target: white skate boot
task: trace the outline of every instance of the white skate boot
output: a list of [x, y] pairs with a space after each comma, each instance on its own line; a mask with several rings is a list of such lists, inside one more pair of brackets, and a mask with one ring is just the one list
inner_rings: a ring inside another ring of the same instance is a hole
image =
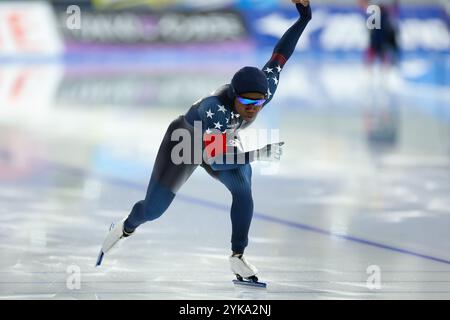
[[258, 272], [257, 268], [248, 262], [243, 255], [239, 254], [230, 256], [229, 261], [230, 261], [230, 265], [232, 272], [236, 275], [237, 279], [233, 281], [234, 284], [265, 288], [267, 287], [266, 283], [259, 282], [256, 276]]
[[113, 223], [110, 227], [109, 232], [106, 237], [103, 244], [102, 248], [100, 252], [96, 263], [96, 267], [100, 266], [103, 260], [104, 255], [110, 251], [120, 240], [128, 237], [132, 235], [125, 232], [124, 227], [124, 223], [126, 219], [125, 217], [124, 219], [119, 222], [116, 224]]

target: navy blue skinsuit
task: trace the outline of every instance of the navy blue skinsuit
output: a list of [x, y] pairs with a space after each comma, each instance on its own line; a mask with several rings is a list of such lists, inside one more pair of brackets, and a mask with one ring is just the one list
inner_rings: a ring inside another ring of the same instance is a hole
[[[180, 187], [184, 184], [198, 166], [202, 166], [211, 176], [225, 185], [232, 195], [231, 219], [232, 223], [232, 235], [231, 240], [233, 253], [243, 253], [248, 244], [248, 235], [253, 213], [253, 203], [251, 186], [252, 170], [250, 163], [253, 159], [247, 152], [244, 163], [239, 164], [215, 163], [195, 162], [193, 158], [191, 164], [174, 164], [171, 158], [171, 151], [178, 141], [171, 141], [171, 137], [174, 130], [182, 128], [192, 131], [195, 121], [201, 121], [203, 132], [208, 134], [214, 131], [227, 132], [227, 136], [231, 136], [235, 132], [246, 127], [251, 124], [242, 119], [234, 107], [234, 94], [231, 85], [225, 85], [213, 94], [201, 100], [192, 106], [185, 116], [181, 116], [170, 124], [159, 149], [145, 199], [135, 204], [130, 215], [125, 222], [125, 230], [129, 232], [134, 230], [143, 223], [157, 219], [168, 209]], [[262, 70], [266, 74], [269, 84], [268, 100], [266, 104], [271, 100], [277, 88], [281, 72], [285, 64], [293, 53], [301, 35], [311, 18], [311, 9], [298, 4], [297, 8], [300, 14], [300, 18], [284, 35], [275, 48], [272, 57]]]

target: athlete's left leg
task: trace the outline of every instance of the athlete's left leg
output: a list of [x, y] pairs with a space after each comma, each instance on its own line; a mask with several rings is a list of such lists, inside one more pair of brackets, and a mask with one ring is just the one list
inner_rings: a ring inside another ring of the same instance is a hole
[[203, 166], [209, 174], [223, 183], [232, 194], [231, 220], [232, 224], [232, 235], [231, 240], [233, 253], [239, 254], [243, 254], [245, 249], [248, 245], [248, 236], [253, 214], [254, 207], [251, 188], [252, 170], [251, 165], [247, 164], [233, 170], [219, 171], [214, 172], [207, 166]]

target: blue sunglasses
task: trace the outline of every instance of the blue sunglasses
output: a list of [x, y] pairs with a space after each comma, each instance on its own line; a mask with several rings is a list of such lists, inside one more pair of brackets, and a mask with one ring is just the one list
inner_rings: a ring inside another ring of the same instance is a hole
[[245, 105], [260, 106], [264, 105], [264, 103], [268, 100], [266, 99], [257, 99], [259, 100], [250, 99], [239, 97], [237, 97], [238, 101], [242, 104]]

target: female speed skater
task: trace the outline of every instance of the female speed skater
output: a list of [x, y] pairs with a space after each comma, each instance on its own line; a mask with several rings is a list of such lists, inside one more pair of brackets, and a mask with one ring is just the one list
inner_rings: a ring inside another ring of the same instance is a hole
[[[237, 137], [236, 132], [252, 124], [261, 110], [272, 100], [278, 85], [281, 71], [293, 53], [301, 36], [312, 16], [309, 0], [290, 0], [295, 4], [300, 16], [298, 20], [286, 32], [276, 45], [271, 58], [262, 70], [254, 67], [244, 67], [235, 74], [230, 84], [221, 87], [216, 92], [194, 104], [186, 114], [176, 119], [170, 124], [159, 149], [151, 177], [145, 199], [136, 203], [128, 217], [112, 226], [104, 242], [96, 266], [100, 266], [104, 255], [112, 249], [119, 241], [132, 235], [138, 227], [147, 222], [156, 220], [167, 210], [181, 187], [199, 165], [205, 169], [210, 176], [224, 184], [232, 195], [231, 218], [232, 226], [231, 245], [232, 253], [229, 259], [231, 269], [241, 283], [260, 284], [256, 276], [258, 270], [243, 257], [244, 251], [248, 244], [248, 236], [253, 214], [253, 202], [251, 185], [252, 173], [251, 161], [280, 161], [283, 143], [272, 144], [256, 151], [244, 152], [229, 140], [228, 136]], [[223, 149], [205, 153], [208, 155], [199, 161], [173, 161], [173, 151], [177, 143], [173, 139], [173, 133], [177, 130], [194, 131], [197, 124], [201, 124], [201, 147], [203, 152], [213, 140], [227, 138]], [[242, 161], [229, 161], [230, 157], [230, 147], [232, 160], [240, 156]]]

